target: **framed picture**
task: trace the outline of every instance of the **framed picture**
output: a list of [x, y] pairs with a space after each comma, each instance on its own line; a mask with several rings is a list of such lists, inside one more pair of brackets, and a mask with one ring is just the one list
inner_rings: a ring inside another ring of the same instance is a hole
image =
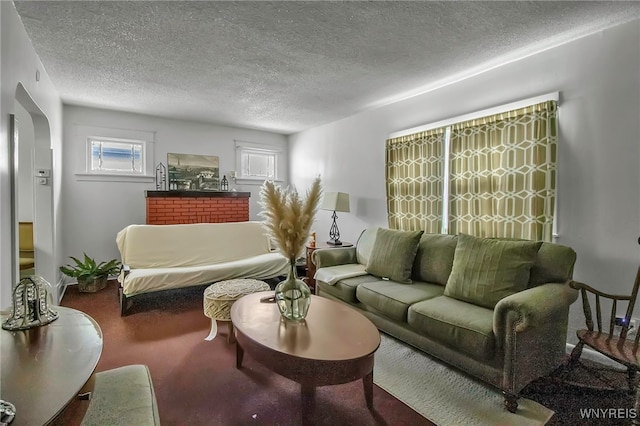
[[219, 169], [219, 157], [201, 155], [168, 153], [167, 157], [169, 184], [169, 190], [205, 190], [218, 191], [220, 186]]

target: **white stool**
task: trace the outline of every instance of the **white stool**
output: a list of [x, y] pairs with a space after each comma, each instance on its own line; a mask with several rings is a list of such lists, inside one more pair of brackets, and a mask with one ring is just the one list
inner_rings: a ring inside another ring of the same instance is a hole
[[233, 325], [231, 321], [230, 313], [231, 307], [236, 300], [245, 295], [257, 292], [266, 291], [270, 290], [269, 285], [265, 282], [253, 279], [235, 279], [215, 283], [206, 288], [204, 292], [204, 315], [211, 319], [211, 329], [209, 335], [204, 339], [209, 341], [215, 339], [217, 332], [217, 320], [223, 321], [227, 321], [229, 325], [229, 333], [228, 340], [231, 344], [234, 340]]

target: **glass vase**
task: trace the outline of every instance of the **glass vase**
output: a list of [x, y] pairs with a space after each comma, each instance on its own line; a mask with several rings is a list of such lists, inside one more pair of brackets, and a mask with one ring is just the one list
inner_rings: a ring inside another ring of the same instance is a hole
[[289, 271], [286, 279], [278, 284], [275, 289], [275, 296], [277, 305], [282, 316], [288, 320], [299, 321], [305, 319], [308, 311], [311, 299], [311, 291], [305, 282], [298, 278], [294, 261], [289, 263]]

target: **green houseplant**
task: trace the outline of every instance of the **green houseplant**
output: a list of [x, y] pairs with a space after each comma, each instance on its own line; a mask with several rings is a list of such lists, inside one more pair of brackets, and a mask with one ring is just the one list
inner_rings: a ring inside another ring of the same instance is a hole
[[94, 259], [83, 253], [85, 259], [82, 261], [75, 257], [69, 256], [75, 263], [75, 265], [68, 264], [60, 267], [60, 271], [64, 274], [71, 277], [77, 278], [79, 292], [95, 292], [101, 290], [106, 286], [109, 275], [119, 272], [121, 265], [117, 259], [113, 259], [109, 261], [104, 261], [98, 264]]

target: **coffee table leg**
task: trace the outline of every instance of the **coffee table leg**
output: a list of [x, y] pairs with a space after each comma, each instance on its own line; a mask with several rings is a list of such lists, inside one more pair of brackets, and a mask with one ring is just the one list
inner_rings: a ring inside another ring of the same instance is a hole
[[240, 344], [236, 342], [236, 368], [239, 369], [241, 368], [242, 363], [243, 359], [244, 351], [240, 345]]
[[234, 329], [233, 322], [229, 320], [228, 325], [229, 334], [228, 337], [228, 343], [233, 343], [236, 341], [234, 333]]
[[372, 371], [363, 378], [363, 385], [366, 403], [369, 410], [373, 410], [373, 371]]
[[302, 384], [301, 387], [302, 416], [302, 424], [307, 424], [313, 412], [315, 403], [315, 388], [316, 387]]
[[216, 337], [217, 333], [217, 324], [216, 320], [212, 318], [211, 321], [211, 327], [209, 335], [205, 338], [206, 341], [210, 341], [214, 339]]

